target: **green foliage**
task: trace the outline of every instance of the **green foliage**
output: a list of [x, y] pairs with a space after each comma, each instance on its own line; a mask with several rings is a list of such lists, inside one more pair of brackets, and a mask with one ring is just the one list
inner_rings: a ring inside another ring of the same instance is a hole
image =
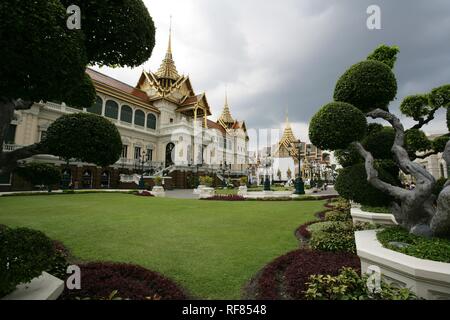
[[[426, 238], [414, 235], [402, 228], [398, 226], [387, 228], [377, 233], [377, 238], [386, 248], [419, 258], [448, 263], [450, 263], [450, 240], [438, 238]], [[399, 242], [408, 244], [410, 245], [402, 248], [391, 245], [390, 242]]]
[[[83, 42], [83, 35], [81, 31], [69, 30], [66, 25], [67, 16], [65, 7], [57, 0], [41, 0], [31, 1], [12, 0], [0, 2], [0, 12], [2, 12], [2, 20], [0, 28], [0, 46], [2, 50], [2, 59], [8, 62], [0, 64], [0, 91], [2, 96], [11, 99], [20, 99], [32, 101], [64, 101], [72, 106], [73, 104], [70, 98], [75, 98], [75, 94], [68, 94], [75, 87], [85, 79], [85, 70], [88, 60]], [[84, 95], [87, 100], [76, 103], [81, 107], [89, 107], [94, 101], [95, 95]], [[92, 92], [92, 86], [89, 91]]]
[[340, 211], [330, 211], [325, 213], [325, 220], [328, 221], [347, 221], [351, 220], [351, 215], [349, 211], [344, 212]]
[[368, 275], [361, 276], [354, 270], [350, 268], [342, 268], [340, 274], [336, 276], [326, 275], [312, 275], [309, 280], [305, 294], [306, 300], [415, 300], [418, 298], [408, 288], [399, 288], [391, 285], [381, 280], [381, 291], [377, 292], [370, 292], [367, 285]]
[[[368, 60], [354, 65], [347, 71], [341, 77], [337, 82], [334, 94], [334, 100], [351, 104], [363, 112], [367, 112], [377, 108], [387, 109], [389, 103], [395, 98], [397, 91], [397, 84], [395, 76], [389, 67], [384, 63], [378, 61]], [[347, 126], [341, 129], [347, 129]]]
[[448, 136], [441, 136], [436, 138], [431, 141], [431, 145], [432, 149], [436, 152], [443, 152], [446, 146], [446, 145], [450, 139], [450, 137]]
[[120, 135], [115, 125], [103, 117], [87, 113], [76, 113], [62, 116], [52, 123], [48, 129], [46, 138], [44, 142], [50, 153], [67, 160], [74, 158], [89, 163], [93, 163], [100, 166], [107, 166], [113, 164], [119, 160], [122, 150], [122, 143]]
[[370, 152], [375, 159], [392, 159], [393, 155], [391, 150], [394, 143], [395, 137], [395, 133], [393, 127], [384, 127], [380, 130], [374, 130], [369, 133], [363, 141], [362, 143], [366, 150]]
[[309, 136], [312, 143], [323, 150], [328, 150], [345, 149], [350, 143], [361, 140], [365, 136], [367, 125], [367, 120], [362, 112], [349, 104], [340, 102], [332, 102], [322, 107], [314, 116], [311, 120], [309, 128]]
[[41, 185], [50, 186], [59, 183], [61, 179], [61, 174], [59, 169], [52, 164], [40, 163], [34, 162], [30, 162], [21, 167], [17, 168], [16, 172], [20, 176], [29, 182], [34, 185]]
[[335, 251], [341, 251], [355, 253], [356, 249], [354, 237], [354, 229], [352, 221], [330, 221], [326, 222], [314, 224], [315, 230], [311, 230], [312, 232], [311, 238], [309, 243], [312, 248], [318, 250], [337, 252]]
[[340, 149], [336, 150], [334, 154], [338, 163], [344, 168], [352, 166], [358, 163], [360, 163], [364, 160], [360, 155], [357, 149], [354, 145], [350, 144], [346, 149]]
[[398, 46], [392, 46], [380, 45], [374, 52], [367, 57], [367, 60], [373, 60], [378, 61], [384, 63], [392, 69], [394, 68], [395, 63], [397, 59], [397, 55], [400, 51]]
[[389, 214], [391, 213], [391, 209], [388, 207], [381, 207], [367, 206], [363, 205], [362, 207], [361, 205], [361, 210], [368, 212], [378, 213], [382, 213]]
[[410, 129], [405, 132], [405, 146], [411, 158], [415, 158], [417, 152], [424, 152], [432, 148], [432, 144], [424, 132], [418, 129]]
[[206, 187], [211, 187], [213, 183], [213, 178], [209, 176], [202, 176], [198, 179], [200, 179], [200, 184], [203, 185], [208, 186]]
[[450, 84], [449, 84], [433, 89], [430, 94], [430, 103], [433, 107], [438, 108], [442, 107], [449, 108], [450, 106]]
[[[339, 195], [345, 198], [359, 203], [364, 205], [377, 206], [388, 206], [393, 199], [388, 195], [372, 186], [367, 180], [367, 176], [364, 163], [358, 164], [351, 167], [344, 168], [340, 173], [336, 179], [335, 188]], [[379, 172], [379, 178], [388, 183], [395, 185], [399, 184], [398, 179], [392, 176], [384, 170], [380, 168], [377, 168]]]
[[406, 97], [401, 104], [400, 109], [402, 113], [408, 116], [413, 118], [414, 120], [418, 121], [429, 114], [431, 112], [432, 108], [429, 101], [429, 96], [425, 94], [419, 95], [414, 95]]
[[[136, 67], [147, 61], [150, 57], [155, 44], [155, 28], [154, 23], [148, 12], [142, 0], [122, 0], [118, 1], [100, 0], [79, 0], [75, 2], [81, 8], [81, 30], [85, 39], [84, 44], [90, 64], [97, 63], [101, 65]], [[61, 0], [65, 7], [75, 3], [71, 0]]]
[[246, 186], [248, 183], [248, 177], [241, 177], [240, 180], [240, 185], [242, 186]]
[[5, 295], [14, 290], [19, 283], [25, 283], [38, 276], [44, 271], [50, 268], [52, 259], [54, 253], [53, 244], [51, 240], [41, 232], [24, 228], [8, 229], [0, 231], [0, 297]]
[[163, 179], [162, 178], [161, 176], [157, 176], [154, 178], [154, 182], [155, 186], [161, 186], [162, 184]]

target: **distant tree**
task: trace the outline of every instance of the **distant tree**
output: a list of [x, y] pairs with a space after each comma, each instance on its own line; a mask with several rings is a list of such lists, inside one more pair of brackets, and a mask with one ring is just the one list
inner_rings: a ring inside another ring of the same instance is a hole
[[[95, 90], [91, 80], [85, 72], [87, 64], [136, 67], [150, 58], [155, 42], [155, 30], [153, 22], [142, 0], [122, 0], [118, 1], [96, 0], [37, 0], [31, 1], [9, 0], [0, 2], [0, 45], [3, 62], [0, 67], [0, 172], [9, 172], [17, 166], [17, 161], [37, 154], [48, 153], [45, 144], [39, 143], [4, 153], [2, 148], [7, 131], [14, 116], [14, 111], [30, 109], [34, 102], [47, 101], [63, 101], [67, 104], [79, 108], [89, 108], [95, 101]], [[74, 3], [81, 8], [81, 29], [70, 30], [67, 26], [68, 15], [65, 9]], [[93, 147], [100, 153], [112, 147], [106, 142]], [[71, 142], [86, 144], [88, 142], [72, 137]]]
[[35, 162], [31, 162], [15, 169], [18, 175], [35, 186], [46, 186], [50, 188], [53, 185], [59, 183], [61, 179], [61, 175], [60, 171], [57, 167], [52, 164], [40, 163]]
[[[398, 117], [389, 111], [389, 103], [395, 98], [397, 91], [397, 81], [392, 70], [399, 50], [395, 47], [381, 46], [366, 60], [353, 66], [341, 76], [336, 85], [334, 96], [335, 101], [324, 106], [311, 120], [309, 135], [312, 143], [325, 150], [337, 150], [336, 157], [345, 167], [337, 179], [336, 186], [338, 192], [350, 199], [363, 202], [381, 201], [386, 198], [391, 204], [392, 212], [399, 224], [414, 234], [426, 236], [437, 236], [450, 237], [450, 181], [446, 181], [437, 197], [434, 193], [437, 180], [419, 164], [412, 161], [416, 158], [424, 157], [441, 152], [446, 163], [450, 166], [450, 143], [448, 134], [431, 142], [420, 129], [426, 124], [430, 123], [439, 109], [446, 108], [448, 114], [450, 105], [450, 84], [433, 89], [430, 93], [407, 97], [401, 104], [401, 112], [417, 122], [412, 128], [405, 130]], [[405, 174], [413, 176], [417, 182], [415, 190], [406, 190], [399, 185], [399, 171]], [[378, 124], [369, 126], [365, 117], [384, 120], [390, 124], [391, 128], [385, 128]]]

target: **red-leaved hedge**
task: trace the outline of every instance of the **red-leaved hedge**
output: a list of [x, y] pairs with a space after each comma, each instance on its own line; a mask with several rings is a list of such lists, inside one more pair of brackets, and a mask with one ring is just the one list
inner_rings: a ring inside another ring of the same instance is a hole
[[322, 274], [337, 275], [342, 267], [351, 267], [360, 271], [360, 262], [358, 256], [348, 253], [341, 253], [327, 252], [305, 249], [300, 249], [288, 253], [276, 259], [267, 265], [262, 271], [256, 283], [256, 289], [255, 298], [265, 300], [296, 299], [304, 299], [303, 292], [307, 289], [306, 284], [309, 280], [309, 277], [314, 274]]
[[124, 299], [139, 300], [148, 300], [152, 299], [163, 300], [183, 300], [187, 298], [182, 289], [172, 281], [157, 273], [135, 265], [119, 263], [108, 263], [97, 262], [80, 265], [81, 273], [81, 290], [68, 290], [66, 287], [61, 297], [64, 300], [91, 298], [89, 299], [106, 299], [110, 296], [112, 292], [117, 291], [116, 297]]

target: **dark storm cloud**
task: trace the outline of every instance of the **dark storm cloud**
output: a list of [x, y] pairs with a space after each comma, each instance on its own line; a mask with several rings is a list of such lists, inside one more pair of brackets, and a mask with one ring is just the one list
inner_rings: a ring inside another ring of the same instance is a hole
[[[150, 62], [144, 66], [153, 70], [158, 67], [167, 45], [168, 18], [171, 13], [174, 17], [174, 55], [177, 66], [181, 72], [190, 74], [195, 90], [199, 92], [206, 91], [215, 116], [222, 110], [225, 86], [228, 86], [231, 111], [236, 118], [245, 120], [250, 128], [279, 128], [284, 119], [285, 110], [289, 107], [289, 119], [294, 123], [294, 129], [305, 128], [313, 114], [324, 104], [331, 100], [336, 81], [347, 68], [363, 59], [380, 44], [398, 45], [401, 49], [395, 69], [399, 86], [398, 96], [390, 108], [397, 111], [399, 103], [407, 95], [429, 91], [435, 87], [450, 82], [450, 0], [335, 0], [283, 0], [279, 1], [237, 0], [210, 1], [206, 0], [172, 1], [147, 0], [146, 4], [158, 27], [156, 48]], [[373, 4], [380, 5], [382, 17], [382, 30], [369, 31], [366, 26], [366, 8]], [[133, 84], [139, 70], [110, 73]], [[443, 112], [434, 124], [426, 128], [430, 133], [444, 130]], [[300, 136], [305, 137], [304, 131]]]

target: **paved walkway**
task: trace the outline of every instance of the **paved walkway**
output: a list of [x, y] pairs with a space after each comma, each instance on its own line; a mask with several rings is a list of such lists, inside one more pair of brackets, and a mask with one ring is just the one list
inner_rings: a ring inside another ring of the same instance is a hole
[[198, 199], [198, 195], [197, 195], [193, 193], [193, 189], [177, 189], [173, 190], [169, 190], [165, 191], [166, 195], [166, 197], [170, 198], [187, 199]]

